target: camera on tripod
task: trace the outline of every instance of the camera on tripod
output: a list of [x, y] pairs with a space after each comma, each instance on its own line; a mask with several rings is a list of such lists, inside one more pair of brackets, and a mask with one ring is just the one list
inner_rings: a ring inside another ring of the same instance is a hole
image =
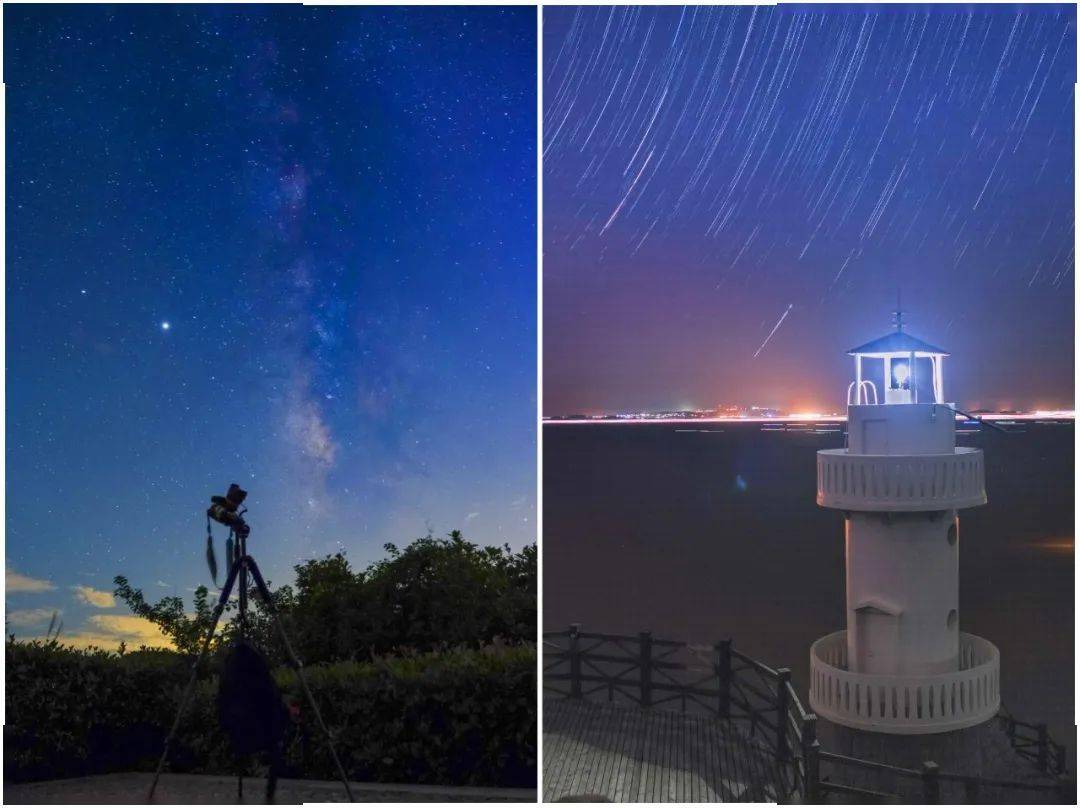
[[[283, 762], [282, 741], [285, 718], [280, 691], [274, 682], [266, 658], [246, 636], [248, 576], [255, 582], [255, 589], [278, 632], [283, 646], [318, 725], [323, 732], [340, 779], [351, 804], [355, 802], [346, 772], [334, 747], [334, 739], [324, 721], [284, 626], [269, 589], [253, 557], [247, 554], [247, 536], [252, 530], [243, 519], [246, 509], [241, 507], [248, 493], [234, 482], [224, 497], [210, 497], [211, 507], [206, 509], [206, 563], [217, 585], [217, 564], [211, 520], [229, 528], [230, 534], [225, 544], [229, 570], [211, 616], [210, 624], [177, 709], [172, 729], [168, 731], [146, 802], [152, 804], [171, 744], [193, 693], [200, 666], [210, 650], [218, 623], [235, 586], [239, 584], [238, 603], [238, 621], [239, 637], [232, 642], [225, 658], [218, 688], [218, 717], [232, 743], [233, 751], [242, 756], [263, 752], [270, 757], [266, 802], [271, 803]], [[244, 802], [242, 768], [238, 784], [238, 802]]]
[[245, 510], [240, 508], [248, 493], [240, 488], [236, 483], [232, 483], [224, 497], [216, 495], [211, 497], [212, 504], [206, 512], [209, 518], [232, 529], [241, 538], [246, 537], [250, 530], [242, 516]]
[[[211, 496], [211, 505], [207, 510], [207, 562], [216, 586], [217, 566], [213, 545], [211, 519], [230, 528], [230, 536], [226, 539], [227, 576], [210, 617], [210, 625], [180, 701], [172, 728], [166, 737], [146, 802], [152, 803], [160, 776], [169, 754], [170, 746], [193, 693], [200, 666], [207, 656], [218, 624], [234, 589], [238, 585], [238, 638], [231, 643], [225, 658], [218, 693], [219, 719], [233, 746], [233, 751], [242, 756], [264, 751], [271, 759], [267, 782], [266, 803], [271, 802], [282, 762], [282, 735], [285, 718], [280, 694], [264, 656], [245, 636], [249, 577], [254, 581], [254, 588], [277, 629], [287, 655], [318, 725], [326, 737], [331, 756], [350, 803], [355, 801], [347, 776], [335, 749], [333, 738], [323, 719], [305, 678], [302, 663], [297, 658], [270, 591], [254, 559], [247, 553], [246, 540], [251, 530], [243, 518], [246, 492], [233, 482], [224, 496]], [[238, 784], [239, 801], [243, 802], [242, 769]]]

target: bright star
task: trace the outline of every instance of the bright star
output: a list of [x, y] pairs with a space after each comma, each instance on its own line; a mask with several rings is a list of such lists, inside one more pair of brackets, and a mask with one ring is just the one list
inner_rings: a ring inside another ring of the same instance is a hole
[[171, 327], [169, 322], [167, 321], [162, 321], [160, 326], [162, 331], [168, 331]]

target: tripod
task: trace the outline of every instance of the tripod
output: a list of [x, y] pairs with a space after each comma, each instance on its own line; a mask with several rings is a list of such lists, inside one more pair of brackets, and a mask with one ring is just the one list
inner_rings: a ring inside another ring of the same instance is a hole
[[[161, 772], [167, 759], [170, 746], [194, 690], [199, 668], [207, 654], [219, 621], [235, 583], [239, 580], [239, 622], [242, 636], [246, 626], [248, 579], [250, 575], [281, 636], [284, 648], [319, 727], [326, 737], [331, 755], [350, 802], [355, 801], [345, 772], [334, 747], [333, 738], [322, 717], [304, 674], [303, 665], [296, 655], [269, 591], [254, 559], [246, 552], [246, 539], [251, 530], [238, 514], [229, 524], [231, 531], [236, 537], [237, 541], [229, 563], [229, 572], [212, 615], [211, 625], [192, 668], [191, 675], [163, 749], [146, 802], [152, 802]], [[239, 792], [242, 798], [242, 779]]]

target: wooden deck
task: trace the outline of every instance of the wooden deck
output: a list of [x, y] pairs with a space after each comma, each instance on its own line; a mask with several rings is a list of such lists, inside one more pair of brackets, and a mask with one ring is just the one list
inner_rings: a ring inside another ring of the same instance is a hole
[[577, 699], [545, 698], [543, 718], [543, 793], [545, 801], [567, 800], [572, 797], [632, 802], [777, 802], [784, 790], [776, 763], [740, 730], [714, 717]]

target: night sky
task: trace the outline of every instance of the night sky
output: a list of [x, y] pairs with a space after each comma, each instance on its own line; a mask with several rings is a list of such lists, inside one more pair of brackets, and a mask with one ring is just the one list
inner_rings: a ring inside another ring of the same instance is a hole
[[544, 14], [544, 412], [549, 415], [744, 404], [816, 411], [842, 410], [853, 369], [845, 350], [888, 332], [899, 288], [910, 332], [953, 353], [945, 365], [945, 397], [974, 408], [1073, 407], [1073, 113], [1076, 15], [1073, 6], [964, 6], [728, 7], [547, 7]]
[[7, 104], [7, 628], [20, 636], [40, 635], [53, 608], [63, 613], [66, 642], [138, 640], [148, 634], [107, 594], [120, 573], [154, 599], [210, 583], [204, 560], [205, 507], [234, 480], [250, 490], [251, 549], [272, 582], [289, 583], [294, 562], [343, 549], [357, 566], [382, 556], [382, 545], [461, 528], [472, 541], [520, 546], [535, 540], [536, 12], [533, 8], [305, 8], [298, 6], [19, 6], [4, 7]]

